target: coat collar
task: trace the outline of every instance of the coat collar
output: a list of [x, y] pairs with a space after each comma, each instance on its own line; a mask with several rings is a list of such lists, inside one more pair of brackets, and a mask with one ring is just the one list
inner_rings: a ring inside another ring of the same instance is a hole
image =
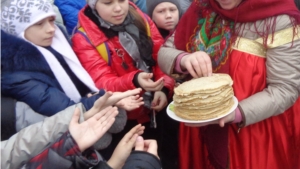
[[[85, 7], [81, 9], [78, 15], [79, 21], [79, 26], [77, 27], [82, 27], [85, 31], [86, 34], [91, 42], [96, 46], [97, 46], [104, 42], [108, 40], [107, 36], [104, 34], [92, 20], [84, 14], [84, 11], [87, 9], [88, 5], [85, 6]], [[129, 5], [133, 7], [137, 10], [138, 10], [137, 6], [134, 3], [130, 2], [129, 1]], [[98, 36], [95, 36], [96, 35]]]

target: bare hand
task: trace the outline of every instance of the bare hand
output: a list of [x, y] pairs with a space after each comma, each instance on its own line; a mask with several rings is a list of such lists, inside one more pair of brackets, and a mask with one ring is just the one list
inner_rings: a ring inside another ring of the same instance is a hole
[[91, 117], [103, 109], [109, 106], [112, 106], [116, 104], [121, 100], [128, 97], [137, 95], [143, 90], [140, 88], [136, 88], [138, 89], [129, 90], [125, 92], [115, 92], [113, 93], [109, 91], [105, 93], [105, 94], [95, 101], [93, 107], [88, 111], [84, 114], [84, 116], [85, 120]]
[[80, 112], [78, 108], [76, 108], [73, 116], [69, 125], [69, 131], [76, 142], [81, 152], [85, 150], [90, 147], [105, 134], [110, 127], [111, 127], [115, 120], [115, 116], [119, 113], [118, 112], [117, 108], [109, 107], [107, 107], [87, 120], [79, 124], [78, 122], [80, 116]]
[[142, 90], [141, 88], [135, 88], [137, 89], [129, 90], [128, 90], [124, 92], [114, 92], [112, 96], [107, 99], [109, 100], [107, 100], [105, 105], [108, 106], [116, 105], [117, 103], [123, 99], [131, 96], [135, 96], [140, 94]]
[[143, 134], [145, 127], [140, 125], [137, 125], [133, 128], [124, 136], [115, 149], [112, 156], [111, 157], [108, 161], [107, 164], [111, 167], [115, 169], [121, 169], [123, 165], [124, 165], [126, 160], [129, 156], [133, 147], [134, 147], [136, 140], [139, 135]]
[[93, 116], [97, 113], [101, 111], [101, 110], [105, 108], [105, 104], [108, 98], [112, 96], [112, 92], [105, 92], [105, 94], [95, 101], [93, 107], [85, 113], [84, 114], [84, 119], [86, 120]]
[[211, 76], [212, 74], [212, 65], [210, 57], [206, 53], [201, 51], [198, 51], [187, 55], [182, 58], [180, 62], [180, 66], [184, 69], [188, 70], [192, 77], [197, 78], [204, 76]]
[[146, 91], [160, 91], [164, 86], [164, 81], [163, 77], [159, 79], [155, 82], [154, 83], [152, 79], [151, 78], [153, 77], [153, 73], [149, 73], [141, 72], [140, 74], [139, 72], [138, 78], [138, 82], [141, 87]]
[[152, 104], [151, 108], [157, 111], [158, 111], [162, 110], [166, 105], [167, 107], [168, 99], [167, 101], [167, 96], [162, 91], [158, 91], [154, 93], [154, 97], [151, 106]]
[[212, 124], [218, 124], [221, 126], [219, 127], [224, 127], [226, 123], [231, 122], [235, 120], [235, 111], [232, 112], [226, 116], [223, 117], [223, 118], [208, 122], [202, 123], [185, 123], [186, 126], [195, 127], [199, 127], [206, 126]]
[[157, 150], [157, 146], [158, 148], [156, 140], [144, 140], [143, 137], [139, 136], [138, 135], [135, 146], [135, 150], [140, 151], [145, 151], [149, 153], [154, 155], [159, 158], [158, 155]]
[[116, 103], [116, 106], [123, 109], [127, 111], [131, 111], [135, 109], [140, 107], [140, 106], [144, 104], [143, 99], [143, 97], [141, 97], [138, 95], [134, 96], [130, 96], [123, 99]]

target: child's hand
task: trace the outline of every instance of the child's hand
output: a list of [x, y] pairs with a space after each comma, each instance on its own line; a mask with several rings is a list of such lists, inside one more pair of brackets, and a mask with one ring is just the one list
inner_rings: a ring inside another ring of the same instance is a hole
[[139, 107], [144, 104], [143, 99], [142, 97], [138, 97], [140, 96], [138, 95], [134, 96], [130, 96], [123, 99], [116, 103], [116, 105], [117, 107], [125, 109], [126, 111], [130, 111], [135, 109]]
[[118, 111], [116, 107], [107, 107], [87, 120], [79, 124], [78, 122], [80, 114], [79, 110], [80, 109], [76, 108], [73, 116], [69, 125], [69, 131], [76, 142], [81, 152], [85, 150], [90, 147], [103, 136], [112, 125], [115, 121], [115, 117], [118, 113]]
[[167, 107], [168, 102], [167, 97], [162, 91], [158, 91], [154, 93], [154, 97], [151, 106], [152, 104], [151, 108], [157, 111], [158, 111], [162, 110], [166, 105]]
[[154, 155], [159, 158], [157, 151], [157, 146], [158, 148], [156, 140], [144, 140], [143, 137], [139, 136], [138, 137], [136, 141], [135, 148], [135, 150], [140, 151], [145, 151], [149, 153]]
[[164, 79], [162, 78], [159, 79], [155, 82], [154, 83], [152, 79], [150, 79], [154, 76], [152, 75], [154, 74], [150, 73], [141, 72], [140, 74], [139, 72], [138, 78], [138, 82], [141, 87], [146, 91], [160, 91], [164, 86]]
[[114, 105], [121, 100], [127, 97], [132, 96], [138, 95], [142, 90], [143, 89], [138, 88], [137, 89], [129, 90], [125, 92], [115, 92], [113, 93], [109, 91], [105, 93], [105, 94], [95, 101], [93, 107], [88, 111], [84, 114], [84, 119], [86, 120], [91, 117], [105, 108], [109, 106], [113, 106]]
[[143, 134], [145, 127], [140, 125], [137, 125], [133, 128], [124, 136], [115, 149], [112, 156], [111, 157], [108, 161], [107, 164], [114, 169], [121, 169], [125, 162], [129, 156], [133, 147], [134, 147], [136, 140], [139, 135]]
[[105, 94], [95, 101], [93, 107], [85, 113], [84, 114], [84, 119], [86, 120], [93, 116], [99, 112], [106, 107], [108, 106], [105, 105], [108, 98], [112, 96], [112, 92], [105, 92]]
[[124, 92], [114, 92], [111, 97], [110, 96], [106, 102], [106, 105], [109, 106], [115, 105], [120, 101], [123, 99], [125, 99], [131, 96], [135, 96], [140, 94], [142, 90], [141, 88], [135, 88], [137, 89], [129, 90], [128, 90]]

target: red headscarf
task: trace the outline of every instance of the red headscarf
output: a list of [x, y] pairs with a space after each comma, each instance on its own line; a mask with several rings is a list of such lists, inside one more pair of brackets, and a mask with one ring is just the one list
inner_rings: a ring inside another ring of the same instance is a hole
[[[210, 8], [221, 16], [230, 20], [237, 22], [253, 22], [267, 18], [284, 14], [288, 15], [295, 19], [291, 21], [295, 24], [293, 25], [300, 24], [300, 13], [295, 4], [293, 0], [242, 0], [241, 4], [237, 7], [233, 9], [229, 10], [222, 9], [218, 3], [214, 0], [194, 0], [190, 7], [182, 17], [176, 28], [176, 32], [183, 32], [175, 34], [175, 45], [178, 49], [183, 50], [187, 50], [186, 44], [189, 42], [190, 38], [194, 31], [194, 30], [198, 23], [198, 21], [201, 17], [201, 13], [202, 9], [206, 8]], [[203, 6], [204, 2], [209, 4], [207, 6]]]
[[300, 13], [295, 4], [294, 0], [242, 0], [242, 1], [239, 6], [230, 10], [226, 10], [221, 8], [219, 4], [214, 0], [209, 0], [209, 2], [213, 10], [224, 17], [232, 20], [236, 22], [254, 22], [258, 20], [261, 20], [266, 18], [283, 14], [286, 14], [294, 18], [298, 21], [299, 24], [300, 20]]

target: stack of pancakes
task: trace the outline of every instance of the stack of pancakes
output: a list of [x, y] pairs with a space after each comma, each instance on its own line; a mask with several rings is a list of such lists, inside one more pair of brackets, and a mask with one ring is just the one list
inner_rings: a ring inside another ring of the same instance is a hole
[[232, 86], [233, 82], [230, 76], [226, 74], [214, 74], [209, 77], [203, 77], [191, 80], [183, 83], [177, 87], [176, 87], [174, 91], [175, 93], [173, 97], [174, 103], [174, 113], [179, 117], [189, 120], [205, 120], [215, 118], [227, 113], [231, 108], [234, 104], [233, 97], [233, 91]]

